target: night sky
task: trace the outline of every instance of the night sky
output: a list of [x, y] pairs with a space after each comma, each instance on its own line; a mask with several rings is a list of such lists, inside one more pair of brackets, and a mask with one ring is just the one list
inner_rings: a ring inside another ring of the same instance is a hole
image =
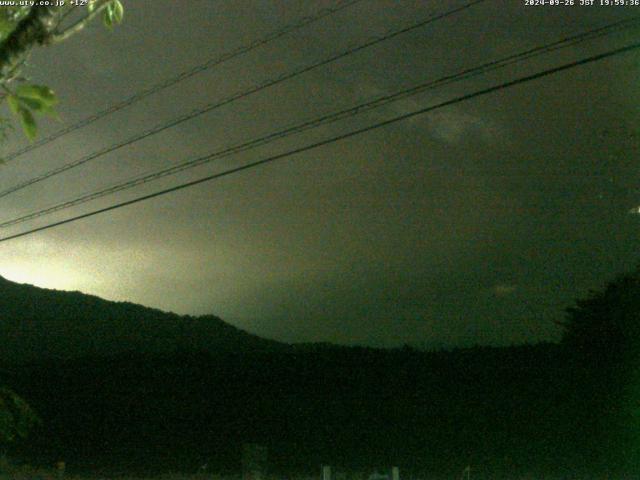
[[[114, 300], [126, 300], [180, 313], [216, 315], [250, 332], [284, 341], [319, 341], [386, 346], [408, 343], [425, 347], [519, 343], [558, 339], [564, 307], [638, 262], [640, 216], [629, 212], [640, 205], [639, 147], [640, 56], [629, 53], [452, 106], [268, 165], [0, 245], [0, 276], [48, 288], [81, 291]], [[492, 0], [229, 105], [0, 200], [3, 221], [158, 168], [211, 152], [356, 103], [639, 14], [640, 7], [526, 7], [521, 0]], [[110, 33], [97, 23], [63, 44], [34, 51], [26, 71], [34, 82], [50, 85], [59, 94], [61, 121], [41, 121], [42, 137], [175, 74], [334, 4], [328, 1], [127, 0], [125, 22]], [[466, 2], [365, 0], [337, 14], [194, 77], [2, 166], [1, 190], [201, 106], [386, 32]], [[637, 41], [637, 28], [422, 94], [377, 110], [0, 232], [5, 236], [284, 151], [475, 90]], [[27, 143], [19, 131], [2, 147], [8, 153]]]

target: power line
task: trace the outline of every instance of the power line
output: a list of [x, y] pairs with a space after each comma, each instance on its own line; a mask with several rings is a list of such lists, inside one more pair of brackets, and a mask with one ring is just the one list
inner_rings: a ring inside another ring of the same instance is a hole
[[495, 86], [483, 89], [446, 101], [405, 114], [317, 142], [240, 166], [156, 192], [80, 215], [5, 237], [0, 238], [0, 243], [73, 222], [140, 202], [226, 176], [243, 171], [251, 169], [343, 140], [426, 113], [478, 97], [574, 68], [635, 50], [640, 48], [640, 42], [626, 46], [536, 73], [518, 78]]
[[368, 101], [350, 108], [328, 114], [240, 144], [150, 173], [144, 174], [133, 178], [40, 210], [0, 223], [0, 228], [5, 228], [88, 202], [111, 194], [128, 189], [226, 157], [262, 146], [272, 142], [298, 133], [357, 115], [388, 104], [420, 93], [483, 74], [544, 54], [607, 35], [640, 24], [640, 16], [631, 19], [620, 21], [547, 44], [539, 46], [450, 75]]
[[66, 127], [52, 134], [9, 154], [2, 160], [6, 163], [33, 150], [43, 146], [61, 137], [95, 122], [100, 119], [134, 104], [149, 96], [175, 85], [180, 82], [207, 70], [218, 66], [228, 61], [248, 53], [256, 49], [315, 22], [339, 12], [358, 3], [363, 0], [345, 0], [332, 7], [319, 10], [316, 14], [302, 18], [298, 22], [287, 25], [280, 29], [270, 33], [263, 37], [247, 44], [213, 58], [201, 64], [181, 72], [177, 75], [151, 86], [136, 93], [122, 101]]
[[89, 162], [114, 151], [137, 142], [199, 116], [273, 86], [354, 54], [372, 46], [417, 29], [455, 14], [487, 0], [474, 0], [466, 4], [443, 13], [430, 16], [407, 27], [389, 31], [381, 36], [376, 37], [364, 43], [338, 53], [318, 62], [301, 68], [266, 81], [241, 92], [209, 104], [168, 122], [159, 125], [119, 143], [110, 146], [69, 163], [63, 165], [4, 190], [0, 192], [0, 198], [40, 182]]

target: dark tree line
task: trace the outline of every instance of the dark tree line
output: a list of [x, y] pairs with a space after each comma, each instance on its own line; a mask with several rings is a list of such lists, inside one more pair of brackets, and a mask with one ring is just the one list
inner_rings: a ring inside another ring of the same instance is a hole
[[638, 472], [639, 463], [640, 431], [639, 415], [640, 411], [640, 266], [630, 272], [619, 276], [610, 282], [600, 291], [593, 291], [567, 310], [566, 319], [563, 323], [564, 333], [561, 345], [569, 353], [568, 366], [576, 382], [576, 392], [581, 400], [575, 409], [591, 417], [591, 431], [585, 432], [592, 443], [591, 448], [595, 457], [599, 457], [603, 463]]
[[[638, 319], [640, 304], [640, 269], [612, 280], [602, 291], [592, 292], [568, 309], [561, 343], [503, 347], [481, 347], [427, 353], [409, 348], [382, 350], [321, 345], [289, 346], [261, 345], [254, 340], [243, 350], [240, 336], [233, 350], [204, 350], [184, 348], [171, 352], [146, 351], [32, 362], [12, 367], [14, 373], [4, 379], [28, 400], [44, 421], [28, 441], [13, 450], [14, 458], [50, 464], [64, 458], [72, 470], [112, 469], [144, 473], [171, 470], [193, 471], [206, 461], [211, 469], [237, 471], [243, 442], [267, 445], [273, 473], [316, 472], [319, 464], [328, 463], [352, 473], [398, 464], [406, 475], [429, 477], [456, 475], [470, 464], [476, 478], [512, 478], [526, 475], [593, 478], [630, 475], [638, 470], [638, 414]], [[104, 301], [100, 311], [111, 307]]]

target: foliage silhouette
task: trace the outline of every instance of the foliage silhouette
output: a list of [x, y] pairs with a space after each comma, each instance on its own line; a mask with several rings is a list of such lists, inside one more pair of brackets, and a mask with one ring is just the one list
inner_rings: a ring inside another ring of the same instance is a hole
[[0, 387], [0, 469], [6, 462], [6, 451], [9, 445], [21, 439], [25, 439], [34, 426], [35, 426], [41, 421], [25, 400], [9, 389], [5, 387]]
[[[640, 467], [640, 297], [640, 265], [630, 272], [621, 275], [609, 282], [599, 291], [591, 291], [587, 297], [576, 301], [576, 305], [567, 309], [566, 319], [562, 324], [564, 331], [561, 344], [570, 352], [569, 367], [575, 380], [578, 401], [575, 406], [576, 412], [582, 411], [582, 421], [590, 426], [584, 437], [591, 439], [590, 449], [594, 457], [599, 457], [602, 464], [615, 465], [633, 470]], [[584, 421], [585, 414], [589, 416], [590, 421]]]

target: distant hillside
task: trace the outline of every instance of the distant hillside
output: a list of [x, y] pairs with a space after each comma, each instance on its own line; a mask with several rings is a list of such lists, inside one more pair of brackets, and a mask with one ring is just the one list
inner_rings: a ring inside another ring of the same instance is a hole
[[263, 339], [238, 329], [211, 315], [197, 317], [177, 315], [127, 302], [114, 302], [78, 292], [68, 292], [39, 288], [31, 285], [15, 283], [0, 277], [0, 363], [18, 363], [45, 358], [70, 358], [92, 355], [108, 355], [131, 351], [143, 353], [166, 353], [183, 350], [212, 352], [246, 350], [253, 351], [286, 349], [284, 344]]
[[291, 346], [265, 340], [237, 329], [212, 316], [195, 318], [167, 313], [129, 303], [112, 302], [80, 293], [48, 290], [0, 279], [0, 383], [17, 391], [44, 420], [28, 441], [9, 450], [12, 458], [48, 465], [63, 458], [72, 472], [150, 475], [170, 471], [194, 472], [205, 463], [214, 471], [239, 472], [242, 444], [249, 442], [268, 446], [270, 472], [285, 475], [316, 473], [320, 464], [330, 464], [363, 479], [373, 470], [399, 465], [404, 478], [456, 478], [470, 464], [475, 479], [552, 478], [637, 478], [623, 475], [626, 459], [618, 455], [626, 430], [605, 414], [619, 403], [607, 388], [594, 389], [593, 370], [583, 369], [581, 357], [565, 345], [542, 344], [507, 347], [479, 347], [442, 352], [421, 352], [408, 347], [393, 350], [314, 344]]

